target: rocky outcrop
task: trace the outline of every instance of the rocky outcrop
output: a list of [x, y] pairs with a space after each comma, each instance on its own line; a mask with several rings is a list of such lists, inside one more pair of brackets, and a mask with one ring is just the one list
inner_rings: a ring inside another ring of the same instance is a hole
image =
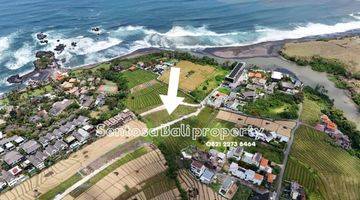
[[22, 79], [19, 75], [20, 74], [18, 74], [10, 76], [7, 80], [9, 83], [22, 83], [23, 80]]
[[47, 39], [47, 35], [42, 32], [41, 32], [36, 35], [37, 39], [41, 41], [45, 39], [46, 37]]
[[36, 70], [46, 69], [46, 68], [50, 67], [52, 68], [57, 67], [57, 60], [56, 60], [54, 52], [50, 51], [38, 51], [36, 54], [36, 56], [37, 60], [33, 63], [35, 67]]
[[67, 45], [61, 44], [60, 44], [56, 46], [54, 50], [58, 52], [59, 53], [63, 52], [66, 46]]

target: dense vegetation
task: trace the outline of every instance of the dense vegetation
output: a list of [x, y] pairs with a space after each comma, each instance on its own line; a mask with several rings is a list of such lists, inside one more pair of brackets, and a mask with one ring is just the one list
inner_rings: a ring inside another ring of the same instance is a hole
[[296, 119], [298, 116], [298, 110], [299, 108], [297, 104], [302, 101], [302, 95], [300, 94], [296, 95], [292, 95], [280, 92], [275, 92], [275, 93], [267, 96], [267, 97], [259, 99], [253, 102], [250, 102], [243, 107], [242, 111], [248, 114], [267, 118], [278, 119], [284, 118], [287, 119]]

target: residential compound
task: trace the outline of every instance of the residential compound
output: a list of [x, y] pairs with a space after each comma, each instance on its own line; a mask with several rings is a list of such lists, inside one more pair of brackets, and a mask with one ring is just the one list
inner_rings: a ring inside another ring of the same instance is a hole
[[211, 148], [208, 152], [200, 150], [192, 145], [182, 150], [183, 158], [191, 161], [189, 169], [191, 173], [203, 183], [208, 185], [220, 181], [222, 185], [218, 193], [225, 197], [231, 199], [234, 194], [237, 190], [236, 182], [240, 181], [243, 184], [263, 193], [269, 192], [268, 188], [270, 189], [277, 177], [274, 173], [273, 168], [278, 168], [277, 164], [268, 160], [259, 153], [250, 153], [246, 151], [241, 147], [232, 147], [224, 153]]
[[[2, 160], [0, 178], [0, 190], [13, 187], [44, 169], [49, 167], [59, 160], [66, 157], [71, 153], [99, 138], [93, 124], [103, 123], [110, 127], [117, 126], [121, 126], [135, 118], [135, 116], [130, 110], [125, 110], [112, 117], [103, 121], [99, 120], [95, 122], [90, 121], [89, 113], [96, 113], [98, 108], [105, 104], [105, 100], [113, 91], [117, 91], [117, 86], [107, 82], [103, 82], [100, 78], [96, 78], [89, 74], [87, 77], [71, 77], [66, 73], [61, 73], [57, 72], [53, 80], [45, 86], [41, 84], [32, 89], [40, 94], [33, 95], [26, 90], [19, 93], [28, 98], [28, 99], [13, 103], [2, 107], [5, 112], [1, 117], [4, 121], [3, 125], [6, 125], [3, 132], [0, 132], [0, 159]], [[14, 123], [8, 123], [4, 120], [10, 120]], [[101, 88], [106, 88], [102, 92]], [[26, 113], [23, 108], [27, 108]], [[24, 102], [26, 106], [22, 105]]]

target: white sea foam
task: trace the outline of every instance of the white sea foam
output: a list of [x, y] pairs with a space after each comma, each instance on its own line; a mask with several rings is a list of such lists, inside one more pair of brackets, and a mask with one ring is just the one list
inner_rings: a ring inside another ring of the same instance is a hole
[[35, 59], [34, 53], [35, 53], [33, 48], [35, 48], [26, 42], [22, 47], [16, 50], [13, 54], [13, 55], [5, 65], [8, 69], [14, 70], [20, 68]]
[[356, 12], [358, 13], [354, 13], [350, 14], [350, 16], [358, 20], [360, 20], [360, 12]]
[[285, 30], [263, 27], [257, 27], [255, 30], [247, 32], [239, 32], [219, 33], [209, 30], [206, 26], [196, 27], [187, 26], [183, 27], [177, 26], [172, 27], [168, 32], [160, 32], [140, 26], [127, 26], [118, 28], [115, 32], [110, 32], [110, 36], [124, 39], [130, 36], [134, 36], [143, 37], [142, 42], [137, 41], [136, 47], [137, 49], [139, 44], [145, 44], [144, 48], [148, 47], [196, 49], [211, 47], [236, 46], [240, 46], [252, 44], [269, 41], [276, 41], [286, 39], [294, 39], [311, 36], [338, 33], [344, 32], [360, 28], [360, 21], [353, 21], [349, 22], [345, 22], [329, 25], [317, 23], [309, 23], [305, 25], [295, 27], [289, 30]]

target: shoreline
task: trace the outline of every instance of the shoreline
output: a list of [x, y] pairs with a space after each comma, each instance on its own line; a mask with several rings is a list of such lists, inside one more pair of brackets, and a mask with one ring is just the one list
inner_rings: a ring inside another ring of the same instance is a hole
[[153, 47], [138, 49], [127, 54], [118, 56], [107, 60], [90, 64], [86, 64], [72, 67], [68, 67], [48, 68], [40, 70], [35, 68], [19, 77], [23, 80], [21, 83], [9, 82], [8, 79], [13, 76], [20, 75], [17, 74], [7, 77], [7, 83], [17, 86], [15, 88], [5, 91], [0, 92], [0, 95], [3, 96], [12, 91], [20, 89], [20, 90], [28, 86], [27, 82], [30, 80], [34, 80], [39, 82], [46, 81], [55, 70], [64, 71], [83, 69], [90, 69], [95, 67], [100, 64], [110, 62], [116, 59], [123, 59], [136, 57], [149, 54], [164, 51], [162, 50], [185, 51], [200, 56], [209, 56], [219, 60], [219, 61], [257, 58], [262, 58], [281, 57], [278, 52], [282, 48], [285, 43], [292, 42], [300, 42], [320, 40], [338, 39], [360, 35], [360, 29], [354, 29], [354, 30], [338, 33], [305, 37], [296, 39], [287, 39], [275, 41], [269, 41], [253, 44], [241, 46], [218, 47], [214, 47], [202, 49], [169, 49]]
[[350, 31], [339, 33], [330, 34], [324, 35], [319, 35], [306, 37], [295, 39], [288, 39], [273, 41], [262, 42], [254, 44], [242, 46], [220, 47], [206, 48], [195, 53], [201, 53], [205, 55], [209, 55], [224, 59], [246, 59], [260, 57], [280, 57], [279, 52], [285, 43], [294, 42], [304, 42], [320, 40], [324, 40], [339, 39], [349, 37], [360, 36], [360, 29], [355, 29]]

